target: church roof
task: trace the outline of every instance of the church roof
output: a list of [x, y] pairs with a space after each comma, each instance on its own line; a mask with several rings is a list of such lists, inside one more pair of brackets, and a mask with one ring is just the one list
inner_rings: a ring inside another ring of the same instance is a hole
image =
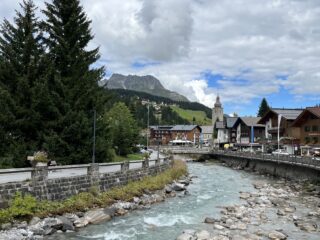
[[221, 107], [222, 105], [220, 101], [220, 99], [219, 94], [216, 98], [216, 103], [215, 101], [214, 107]]

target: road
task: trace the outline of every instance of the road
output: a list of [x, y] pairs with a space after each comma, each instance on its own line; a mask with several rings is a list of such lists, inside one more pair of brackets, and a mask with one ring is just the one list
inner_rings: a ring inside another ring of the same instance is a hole
[[[30, 167], [25, 169], [12, 169], [0, 170], [0, 184], [4, 183], [13, 182], [18, 182], [28, 180], [32, 179], [31, 178], [31, 171]], [[84, 175], [88, 174], [87, 173], [87, 167], [80, 167], [78, 168], [61, 169], [55, 170], [56, 169], [51, 169], [48, 174], [48, 178], [51, 179], [57, 178]], [[109, 173], [119, 171], [121, 170], [121, 167], [118, 163], [117, 165], [113, 165], [101, 166], [99, 168], [100, 173]], [[156, 163], [153, 160], [157, 159], [157, 151], [153, 151], [150, 157], [150, 161], [149, 165], [152, 166]], [[141, 168], [143, 163], [139, 162], [137, 163], [130, 163], [129, 168], [130, 169], [134, 169]], [[164, 157], [161, 153], [160, 158]], [[17, 170], [22, 172], [16, 172]]]

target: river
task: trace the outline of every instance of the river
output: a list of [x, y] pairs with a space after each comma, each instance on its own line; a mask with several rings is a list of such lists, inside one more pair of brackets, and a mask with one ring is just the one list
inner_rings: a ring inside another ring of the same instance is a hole
[[212, 225], [203, 224], [205, 217], [218, 217], [222, 206], [235, 204], [240, 202], [239, 195], [239, 191], [253, 191], [252, 182], [258, 177], [243, 171], [238, 171], [213, 163], [204, 164], [196, 163], [189, 163], [188, 166], [190, 174], [198, 177], [193, 179], [193, 183], [189, 185], [188, 190], [191, 194], [186, 196], [178, 196], [174, 198], [168, 198], [165, 202], [153, 205], [149, 210], [137, 211], [132, 212], [122, 217], [116, 217], [111, 221], [95, 225], [91, 225], [75, 233], [59, 234], [54, 235], [54, 239], [85, 239], [108, 240], [160, 240], [175, 239], [185, 229], [212, 229]]

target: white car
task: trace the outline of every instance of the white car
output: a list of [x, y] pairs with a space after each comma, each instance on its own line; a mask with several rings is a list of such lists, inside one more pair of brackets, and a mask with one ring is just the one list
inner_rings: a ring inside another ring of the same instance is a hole
[[278, 149], [274, 151], [271, 153], [274, 155], [291, 155], [283, 149]]

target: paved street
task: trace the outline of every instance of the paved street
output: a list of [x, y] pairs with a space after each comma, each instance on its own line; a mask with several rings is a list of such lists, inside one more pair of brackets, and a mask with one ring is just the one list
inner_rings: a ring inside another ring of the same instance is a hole
[[[29, 180], [31, 179], [31, 171], [27, 169], [25, 170], [27, 171], [23, 172], [1, 173], [1, 171], [11, 171], [9, 170], [0, 170], [0, 184], [2, 183], [15, 182]], [[86, 166], [81, 168], [62, 169], [56, 170], [50, 170], [49, 173], [48, 177], [49, 179], [65, 177], [68, 176], [68, 177], [72, 176], [85, 175], [87, 174], [87, 170]], [[120, 171], [121, 167], [120, 165], [110, 165], [108, 166], [100, 166], [100, 172], [103, 173], [108, 173], [113, 172]], [[138, 163], [130, 163], [129, 169], [135, 169], [143, 167], [141, 162]], [[153, 152], [150, 157], [150, 160], [155, 160], [157, 157], [157, 151], [153, 151]], [[152, 166], [156, 163], [154, 161], [150, 161], [150, 166]], [[160, 157], [164, 157], [164, 156], [160, 154]], [[12, 169], [13, 172], [16, 169]]]

